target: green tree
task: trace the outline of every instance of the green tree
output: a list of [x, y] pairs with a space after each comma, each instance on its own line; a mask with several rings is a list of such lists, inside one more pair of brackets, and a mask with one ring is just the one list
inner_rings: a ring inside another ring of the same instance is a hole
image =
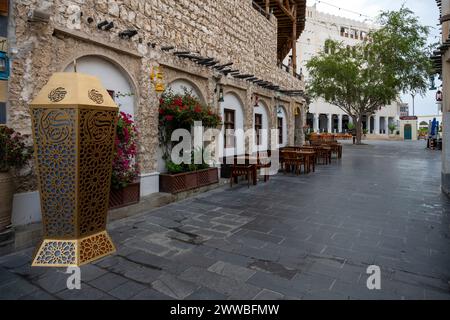
[[310, 76], [307, 88], [308, 94], [315, 98], [322, 98], [327, 102], [337, 106], [351, 116], [356, 127], [357, 143], [361, 144], [363, 129], [362, 123], [364, 115], [372, 115], [398, 98], [400, 92], [424, 95], [427, 89], [430, 74], [432, 74], [432, 65], [429, 58], [431, 47], [427, 46], [427, 40], [429, 33], [429, 27], [422, 26], [412, 11], [403, 6], [397, 11], [389, 11], [381, 13], [378, 19], [379, 28], [371, 32], [366, 40], [352, 47], [346, 46], [340, 42], [328, 40], [325, 51], [312, 58], [307, 64]]

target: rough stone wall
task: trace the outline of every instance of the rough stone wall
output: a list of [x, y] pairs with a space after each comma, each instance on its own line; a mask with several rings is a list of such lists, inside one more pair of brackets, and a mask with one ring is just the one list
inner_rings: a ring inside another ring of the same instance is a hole
[[[251, 0], [222, 0], [218, 1], [190, 0], [97, 0], [15, 0], [13, 9], [11, 45], [12, 71], [9, 94], [8, 124], [24, 133], [30, 133], [31, 126], [28, 105], [53, 73], [64, 70], [74, 59], [86, 55], [99, 55], [113, 62], [127, 74], [136, 92], [136, 119], [141, 133], [139, 162], [143, 173], [156, 171], [156, 149], [158, 145], [158, 96], [155, 92], [149, 76], [153, 66], [163, 65], [166, 85], [178, 78], [187, 79], [199, 87], [207, 103], [218, 108], [217, 97], [214, 91], [218, 83], [238, 93], [245, 105], [245, 129], [251, 128], [253, 121], [253, 106], [251, 100], [254, 92], [262, 96], [270, 107], [271, 125], [275, 124], [274, 92], [262, 89], [246, 82], [228, 77], [216, 78], [217, 74], [208, 68], [199, 66], [190, 61], [181, 59], [160, 50], [161, 46], [175, 46], [177, 50], [187, 50], [215, 58], [224, 63], [234, 62], [233, 68], [239, 69], [243, 73], [250, 73], [262, 79], [276, 83], [286, 89], [303, 89], [303, 83], [277, 67], [276, 55], [277, 39], [277, 25], [274, 16], [269, 20], [252, 8]], [[27, 14], [38, 7], [51, 13], [50, 23], [28, 22]], [[289, 121], [289, 139], [293, 141], [293, 99], [285, 97]], [[118, 33], [127, 29], [137, 29], [139, 34], [131, 39], [120, 39]], [[96, 24], [103, 20], [114, 21], [115, 27], [109, 31], [100, 31]], [[149, 44], [156, 44], [155, 49]]]

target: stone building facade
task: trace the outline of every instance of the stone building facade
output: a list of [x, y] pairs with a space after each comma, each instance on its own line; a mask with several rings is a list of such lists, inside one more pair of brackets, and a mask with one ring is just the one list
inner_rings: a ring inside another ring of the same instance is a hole
[[[277, 20], [274, 15], [266, 16], [255, 10], [251, 0], [228, 0], [214, 1], [192, 0], [98, 0], [10, 0], [9, 47], [12, 64], [7, 110], [7, 124], [23, 133], [30, 133], [31, 125], [28, 105], [54, 72], [72, 71], [75, 59], [79, 72], [92, 73], [100, 77], [107, 89], [110, 81], [121, 90], [130, 90], [133, 96], [118, 102], [124, 110], [133, 114], [140, 131], [139, 152], [138, 159], [141, 171], [141, 192], [143, 197], [158, 191], [159, 174], [163, 167], [158, 161], [158, 112], [160, 93], [156, 92], [150, 76], [155, 67], [161, 67], [166, 88], [180, 82], [191, 88], [206, 103], [219, 110], [223, 109], [228, 97], [235, 97], [229, 101], [238, 101], [243, 114], [244, 130], [254, 126], [254, 105], [253, 98], [256, 93], [268, 117], [267, 121], [269, 128], [276, 128], [280, 109], [286, 120], [286, 144], [303, 143], [303, 135], [295, 137], [298, 127], [306, 123], [305, 100], [300, 96], [293, 96], [260, 87], [252, 82], [225, 75], [210, 67], [206, 67], [175, 55], [175, 51], [188, 51], [195, 54], [216, 59], [220, 64], [233, 63], [232, 69], [272, 83], [286, 91], [304, 89], [304, 82], [277, 67]], [[15, 225], [33, 222], [35, 216], [23, 218], [16, 212]], [[220, 104], [218, 97], [218, 87], [224, 90], [225, 102]], [[36, 13], [47, 13], [50, 19], [35, 19]], [[109, 27], [98, 28], [100, 22], [109, 22]], [[125, 31], [137, 31], [136, 35], [129, 37]], [[36, 195], [29, 195], [28, 199], [37, 199]]]
[[442, 80], [442, 125], [443, 129], [442, 136], [442, 180], [441, 184], [442, 190], [447, 196], [450, 196], [450, 126], [449, 128], [450, 120], [450, 51], [448, 45], [448, 40], [450, 37], [450, 0], [435, 0], [440, 10], [440, 14], [439, 18], [442, 25], [442, 34], [441, 45], [438, 50], [435, 51], [433, 57], [436, 73], [439, 73]]

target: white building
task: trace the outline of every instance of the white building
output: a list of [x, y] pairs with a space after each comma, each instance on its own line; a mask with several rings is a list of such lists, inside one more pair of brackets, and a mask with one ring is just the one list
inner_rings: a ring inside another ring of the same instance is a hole
[[432, 123], [433, 119], [435, 119], [440, 123], [438, 124], [442, 124], [442, 115], [424, 115], [420, 116], [416, 116], [418, 117], [418, 129], [427, 128], [431, 125], [429, 124]]
[[[326, 41], [330, 39], [343, 42], [346, 45], [352, 46], [366, 38], [371, 28], [373, 28], [371, 24], [319, 12], [315, 5], [306, 8], [306, 27], [297, 44], [299, 54], [298, 59], [298, 63], [307, 82], [308, 74], [306, 65], [309, 60], [320, 52], [324, 50]], [[311, 103], [309, 113], [307, 117], [307, 124], [317, 132], [346, 132], [348, 123], [352, 121], [348, 115], [338, 107], [327, 103], [320, 99]], [[368, 115], [363, 118], [363, 126], [368, 134], [383, 135], [389, 135], [389, 124], [399, 124], [400, 110], [404, 105], [400, 100], [384, 108], [374, 115]]]

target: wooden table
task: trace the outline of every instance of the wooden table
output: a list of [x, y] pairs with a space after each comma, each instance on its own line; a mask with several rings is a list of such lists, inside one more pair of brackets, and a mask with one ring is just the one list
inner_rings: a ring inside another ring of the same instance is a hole
[[338, 159], [340, 159], [342, 158], [343, 148], [342, 144], [338, 144], [337, 143], [328, 145], [329, 146], [332, 148], [332, 153], [334, 153], [336, 154]]
[[331, 147], [327, 145], [323, 145], [322, 147], [321, 145], [322, 150], [325, 150], [326, 151], [328, 155], [327, 158], [328, 158], [327, 160], [327, 164], [331, 164], [332, 158], [332, 151], [333, 151], [332, 147]]
[[310, 173], [311, 172], [311, 168], [312, 166], [312, 171], [315, 172], [316, 159], [317, 153], [313, 150], [310, 151], [304, 150], [300, 151], [297, 151], [299, 152], [297, 153], [305, 158], [305, 161], [306, 173]]
[[316, 158], [317, 153], [313, 149], [311, 150], [305, 150], [293, 151], [289, 151], [289, 153], [293, 153], [298, 155], [304, 158], [305, 160], [305, 173], [310, 173], [311, 171], [311, 166], [314, 173], [315, 172]]
[[331, 163], [332, 148], [326, 145], [322, 145], [320, 146], [306, 146], [302, 147], [302, 149], [307, 150], [313, 150], [316, 154], [315, 160], [315, 164], [319, 164], [319, 160], [321, 151], [325, 151], [327, 154], [325, 159], [327, 164]]

